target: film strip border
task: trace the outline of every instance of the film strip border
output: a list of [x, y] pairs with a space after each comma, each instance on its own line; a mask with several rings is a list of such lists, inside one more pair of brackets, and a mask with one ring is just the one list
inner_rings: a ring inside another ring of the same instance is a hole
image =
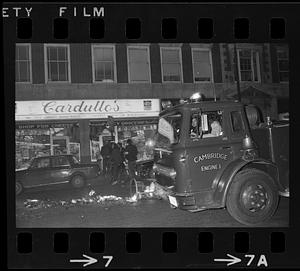
[[[93, 4], [60, 4], [54, 3], [43, 6], [36, 3], [15, 5], [8, 3], [2, 8], [3, 25], [10, 24], [10, 31], [15, 30], [17, 42], [27, 42], [50, 41], [63, 42], [67, 41], [78, 42], [88, 41], [93, 42], [117, 42], [138, 42], [147, 42], [151, 41], [162, 42], [233, 42], [261, 41], [278, 42], [294, 38], [295, 30], [291, 26], [295, 25], [296, 15], [292, 5], [279, 4], [275, 5], [261, 4], [256, 6], [250, 3], [244, 5], [208, 4], [191, 3], [188, 5], [176, 3], [170, 4], [133, 4], [121, 5], [111, 3]], [[263, 16], [259, 16], [257, 7], [260, 11]]]
[[[85, 262], [71, 260], [75, 259], [82, 260], [90, 258], [98, 260], [92, 267], [148, 267], [187, 267], [192, 268], [212, 266], [217, 267], [229, 266], [232, 261], [238, 267], [262, 267], [279, 266], [290, 267], [287, 263], [283, 263], [284, 253], [288, 245], [284, 231], [276, 230], [259, 231], [255, 230], [228, 230], [226, 234], [220, 229], [209, 231], [182, 229], [178, 230], [174, 229], [167, 230], [157, 229], [133, 229], [129, 230], [121, 229], [116, 230], [112, 229], [101, 229], [85, 231], [78, 234], [78, 230], [63, 229], [59, 230], [37, 231], [31, 232], [21, 230], [13, 241], [16, 245], [15, 262], [22, 262], [24, 266], [28, 265], [38, 267], [56, 268], [66, 265], [70, 267], [81, 267]], [[223, 262], [218, 260], [227, 255]], [[47, 254], [47, 261], [44, 260]], [[86, 258], [81, 256], [86, 254]]]
[[[177, 38], [179, 25], [176, 18], [163, 18], [161, 21], [161, 37], [165, 40], [173, 40]], [[125, 35], [128, 40], [136, 40], [142, 38], [142, 23], [140, 18], [127, 18], [125, 24]], [[285, 38], [286, 30], [286, 22], [285, 18], [271, 18], [269, 22], [269, 35], [272, 40], [279, 40]], [[102, 40], [105, 36], [110, 34], [105, 31], [105, 20], [101, 18], [93, 18], [89, 20], [89, 38], [96, 40]], [[249, 39], [252, 28], [250, 33], [250, 22], [248, 18], [236, 18], [233, 22], [234, 38], [241, 40]], [[65, 18], [57, 18], [52, 21], [53, 38], [59, 40], [68, 39], [69, 35], [69, 19]], [[214, 37], [214, 20], [210, 18], [199, 18], [196, 26], [199, 39], [210, 39]], [[23, 39], [27, 40], [32, 38], [32, 31], [33, 27], [31, 18], [21, 18], [17, 20], [17, 38], [22, 40]]]
[[[189, 42], [289, 42], [291, 50], [297, 49], [299, 44], [299, 35], [297, 27], [299, 20], [299, 8], [295, 5], [239, 5], [233, 6], [222, 4], [202, 5], [200, 10], [182, 5], [161, 5], [157, 13], [157, 5], [141, 6], [136, 5], [120, 6], [104, 3], [104, 18], [84, 17], [84, 5], [86, 14], [91, 14], [90, 4], [58, 4], [42, 5], [33, 3], [16, 5], [7, 2], [5, 13], [2, 9], [5, 37], [10, 37], [7, 44], [18, 42], [67, 42], [180, 42], [184, 41]], [[211, 230], [193, 229], [99, 229], [95, 230], [87, 229], [39, 229], [19, 229], [10, 231], [8, 252], [10, 266], [23, 267], [45, 267], [52, 268], [66, 266], [70, 267], [70, 260], [80, 258], [83, 254], [98, 258], [98, 263], [91, 267], [142, 267], [217, 267], [214, 260], [228, 254], [243, 259], [235, 266], [246, 267], [257, 267], [261, 255], [266, 255], [269, 267], [293, 267], [298, 262], [296, 249], [299, 239], [295, 225], [299, 222], [294, 216], [291, 220], [291, 229], [215, 229]], [[115, 257], [109, 266], [105, 266], [104, 256], [111, 256]], [[59, 9], [63, 6], [70, 10], [59, 17]], [[32, 8], [30, 18], [27, 18], [25, 7]], [[291, 212], [296, 216], [296, 205], [294, 201]], [[248, 265], [250, 257], [244, 255], [256, 255], [252, 262]], [[74, 17], [74, 5], [79, 9]], [[82, 266], [74, 264], [74, 268]], [[14, 8], [21, 7], [24, 11]], [[15, 219], [13, 211], [11, 217]], [[225, 267], [226, 263], [219, 267]], [[262, 263], [260, 267], [266, 267]]]

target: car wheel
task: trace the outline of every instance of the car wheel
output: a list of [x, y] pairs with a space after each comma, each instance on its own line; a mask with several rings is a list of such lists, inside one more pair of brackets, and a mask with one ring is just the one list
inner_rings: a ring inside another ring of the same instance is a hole
[[231, 216], [241, 223], [247, 225], [253, 225], [264, 222], [272, 217], [278, 206], [278, 192], [271, 176], [260, 170], [252, 169], [248, 169], [240, 172], [235, 176], [227, 194], [226, 207]]
[[83, 177], [84, 176], [78, 175], [77, 175], [73, 177], [71, 181], [72, 186], [75, 188], [80, 188], [84, 186], [85, 185], [85, 181]]
[[22, 193], [23, 189], [23, 187], [21, 183], [17, 181], [16, 182], [16, 195], [20, 195]]

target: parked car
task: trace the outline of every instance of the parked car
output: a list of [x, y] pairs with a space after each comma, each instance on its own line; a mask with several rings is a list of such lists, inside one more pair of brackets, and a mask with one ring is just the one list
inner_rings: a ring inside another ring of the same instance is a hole
[[16, 194], [18, 195], [24, 191], [24, 189], [28, 189], [38, 187], [47, 187], [57, 185], [65, 184], [69, 183], [75, 188], [80, 188], [84, 186], [88, 181], [100, 175], [100, 168], [98, 164], [92, 163], [79, 163], [75, 157], [71, 155], [57, 155], [55, 156], [49, 156], [37, 157], [33, 159], [30, 165], [27, 169], [17, 170], [16, 173]]

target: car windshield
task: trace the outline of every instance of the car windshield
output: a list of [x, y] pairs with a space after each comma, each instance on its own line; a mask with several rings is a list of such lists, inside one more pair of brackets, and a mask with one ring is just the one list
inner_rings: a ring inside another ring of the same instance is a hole
[[156, 136], [156, 140], [157, 144], [156, 147], [170, 148], [171, 145], [174, 144], [178, 143], [180, 139], [180, 134], [182, 118], [182, 114], [180, 113], [173, 113], [165, 116], [163, 116], [159, 119], [157, 135]]

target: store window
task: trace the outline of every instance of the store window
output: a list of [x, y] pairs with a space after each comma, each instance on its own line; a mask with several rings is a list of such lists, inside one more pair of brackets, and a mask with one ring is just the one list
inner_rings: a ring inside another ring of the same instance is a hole
[[278, 70], [279, 74], [279, 78], [280, 82], [289, 82], [289, 61], [288, 50], [280, 49], [278, 49], [277, 52]]
[[93, 47], [92, 45], [93, 70], [93, 74], [94, 82], [114, 82], [115, 80], [115, 58], [114, 47], [112, 46], [99, 46], [94, 45]]
[[57, 124], [17, 124], [15, 133], [16, 155], [16, 169], [27, 168], [33, 158], [37, 157], [54, 155], [65, 154], [71, 154], [75, 156], [77, 160], [80, 160], [80, 150], [79, 127], [77, 123], [59, 123]]
[[16, 76], [16, 82], [31, 82], [31, 49], [30, 44], [16, 44], [16, 64], [15, 68]]
[[148, 148], [146, 144], [147, 140], [154, 138], [157, 127], [157, 120], [138, 120], [134, 121], [123, 121], [118, 123], [117, 130], [117, 142], [119, 142], [125, 147], [128, 139], [132, 139], [133, 142], [136, 146], [138, 150], [137, 160], [140, 161], [153, 159], [153, 148]]
[[192, 51], [193, 66], [194, 82], [212, 82], [212, 67], [211, 54], [210, 50], [201, 49], [197, 48], [193, 48]]
[[128, 55], [129, 77], [129, 82], [140, 82], [142, 83], [147, 82], [145, 83], [150, 82], [150, 69], [149, 52], [149, 48], [147, 47], [128, 47]]
[[161, 58], [162, 72], [162, 76], [163, 82], [181, 82], [182, 80], [182, 72], [181, 53], [181, 49], [179, 48], [161, 48]]
[[65, 44], [59, 45], [51, 45], [47, 44], [46, 46], [45, 44], [46, 66], [46, 81], [49, 82], [69, 82], [70, 80], [70, 73], [69, 52], [69, 46]]
[[115, 121], [115, 126], [112, 131], [107, 128], [107, 122], [96, 122], [90, 123], [90, 135], [91, 157], [91, 161], [98, 161], [102, 159], [100, 152], [103, 145], [107, 142], [112, 142], [121, 143], [124, 148], [126, 145], [127, 139], [132, 139], [133, 143], [137, 146], [138, 152], [137, 160], [147, 160], [153, 158], [153, 149], [146, 146], [147, 140], [154, 138], [155, 132], [157, 128], [157, 119], [147, 119], [145, 120], [134, 120]]
[[260, 81], [260, 71], [259, 56], [259, 52], [255, 50], [249, 49], [241, 49], [239, 50], [238, 51], [238, 59], [239, 77], [241, 81], [261, 82]]

